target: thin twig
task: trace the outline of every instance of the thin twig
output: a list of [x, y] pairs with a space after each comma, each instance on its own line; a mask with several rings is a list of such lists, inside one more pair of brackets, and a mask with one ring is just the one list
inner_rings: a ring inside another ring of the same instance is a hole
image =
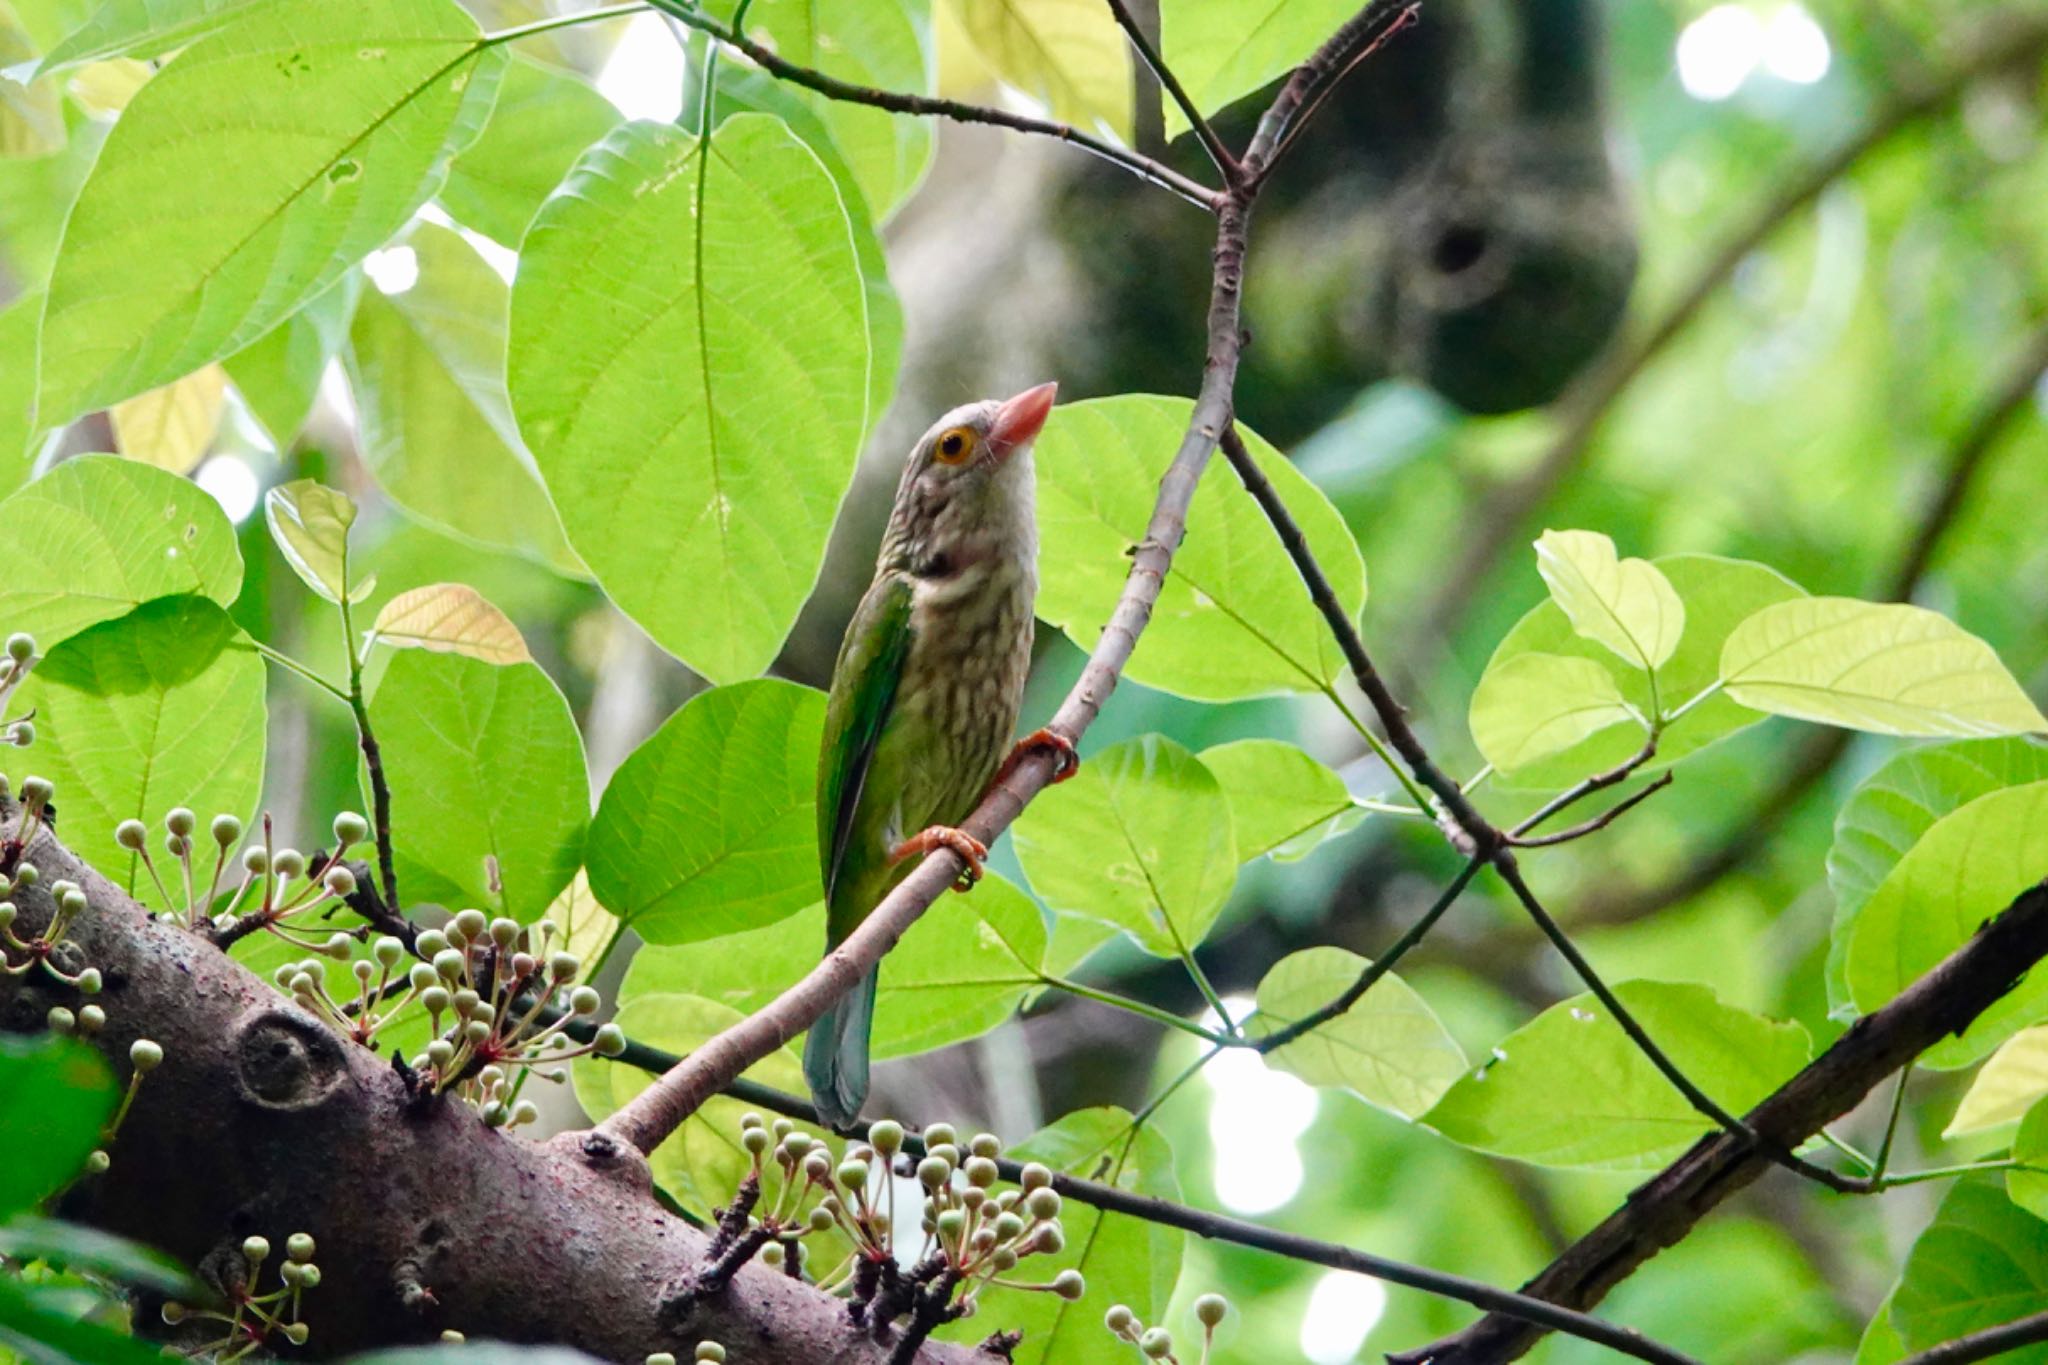
[[1622, 799], [1600, 814], [1562, 831], [1540, 836], [1509, 836], [1512, 845], [1519, 848], [1538, 848], [1555, 846], [1574, 841], [1606, 828], [1631, 809], [1673, 782], [1674, 774], [1668, 769], [1644, 787]]
[[2024, 1318], [1968, 1334], [1903, 1358], [1897, 1365], [1961, 1365], [1991, 1359], [2022, 1346], [2048, 1341], [2048, 1309]]
[[863, 104], [901, 114], [991, 125], [1058, 139], [1118, 165], [1200, 207], [1216, 212], [1225, 195], [1185, 176], [1157, 160], [1082, 132], [1067, 124], [943, 98], [863, 87], [785, 60], [773, 50], [724, 25], [681, 0], [649, 0], [652, 6], [676, 20], [742, 52], [770, 75], [836, 100]]
[[1656, 754], [1659, 736], [1653, 728], [1647, 735], [1644, 744], [1634, 755], [1612, 768], [1588, 777], [1557, 795], [1508, 831], [1511, 837], [1519, 841], [1553, 816], [1593, 793], [1621, 782], [1651, 760]]
[[1105, 0], [1111, 12], [1144, 63], [1179, 108], [1226, 184], [1235, 184], [1242, 173], [1242, 167], [1167, 64], [1147, 33], [1123, 0]]

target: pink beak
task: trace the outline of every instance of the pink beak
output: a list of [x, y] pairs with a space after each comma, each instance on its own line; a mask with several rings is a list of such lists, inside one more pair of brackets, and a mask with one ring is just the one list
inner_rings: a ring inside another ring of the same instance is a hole
[[1015, 450], [1032, 442], [1039, 434], [1052, 408], [1058, 387], [1056, 382], [1047, 382], [1027, 390], [1003, 402], [997, 411], [989, 431], [989, 440], [997, 459], [1006, 458]]

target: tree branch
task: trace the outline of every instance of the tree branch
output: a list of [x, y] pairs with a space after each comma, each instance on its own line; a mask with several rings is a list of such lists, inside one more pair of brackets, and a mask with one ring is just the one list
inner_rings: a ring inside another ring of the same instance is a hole
[[1781, 226], [1863, 158], [1904, 129], [1950, 106], [1977, 77], [2030, 59], [2048, 42], [2048, 17], [2007, 13], [1983, 25], [1936, 78], [1896, 95], [1860, 132], [1784, 183], [1731, 232], [1654, 321], [1619, 346], [1556, 404], [1561, 427], [1544, 451], [1524, 473], [1490, 491], [1465, 521], [1461, 552], [1415, 617], [1402, 657], [1415, 657], [1420, 631], [1446, 630], [1462, 618], [1523, 524], [1589, 455], [1592, 437], [1628, 387], [1707, 305], [1737, 266]]
[[1993, 1358], [2022, 1346], [2048, 1341], [2048, 1310], [2001, 1325], [1971, 1333], [1904, 1358], [1897, 1365], [1961, 1365]]
[[836, 100], [859, 103], [910, 116], [947, 118], [959, 122], [985, 124], [1055, 138], [1120, 166], [1202, 208], [1217, 211], [1224, 193], [1206, 187], [1155, 159], [1079, 131], [1068, 124], [942, 98], [863, 87], [788, 61], [767, 47], [717, 22], [684, 0], [649, 0], [650, 5], [676, 21], [737, 49], [771, 75]]
[[[1085, 668], [1047, 728], [1074, 741], [1083, 736], [1115, 689], [1161, 591], [1201, 474], [1230, 423], [1233, 389], [1244, 339], [1240, 327], [1240, 299], [1249, 220], [1256, 192], [1248, 183], [1225, 193], [1218, 207], [1204, 373], [1188, 428], [1162, 480], [1145, 536], [1135, 550], [1125, 586]], [[757, 1012], [710, 1040], [597, 1127], [596, 1132], [649, 1153], [703, 1103], [756, 1063], [801, 1033], [875, 965], [963, 869], [956, 854], [942, 849], [926, 857], [811, 973]], [[1288, 120], [1272, 112], [1297, 109], [1305, 91], [1353, 62], [1357, 46], [1377, 41], [1378, 29], [1366, 20], [1383, 6], [1376, 0], [1313, 54], [1284, 85], [1243, 156], [1248, 182], [1265, 163]], [[1052, 778], [1059, 760], [1049, 752], [1032, 751], [986, 795], [962, 827], [983, 844], [991, 844]], [[750, 56], [780, 60], [738, 38]], [[685, 21], [700, 27], [704, 20], [692, 10]]]
[[[1859, 1020], [1838, 1041], [1749, 1112], [1748, 1123], [1770, 1143], [1793, 1148], [1857, 1106], [1877, 1085], [1946, 1037], [1960, 1034], [2048, 953], [2048, 882], [2031, 888], [1979, 928], [1972, 938], [1888, 1004]], [[1581, 1310], [1589, 1309], [1657, 1252], [1680, 1241], [1710, 1212], [1768, 1169], [1766, 1157], [1733, 1135], [1718, 1132], [1702, 1139], [1675, 1163], [1634, 1191], [1624, 1204], [1523, 1287], [1523, 1292]], [[1494, 1313], [1458, 1334], [1392, 1359], [1403, 1365], [1491, 1365], [1518, 1357], [1533, 1346], [1542, 1333], [1518, 1320]]]
[[1111, 12], [1142, 60], [1183, 113], [1211, 161], [1227, 184], [1235, 184], [1242, 173], [1242, 168], [1209, 121], [1199, 109], [1123, 0], [1105, 0]]

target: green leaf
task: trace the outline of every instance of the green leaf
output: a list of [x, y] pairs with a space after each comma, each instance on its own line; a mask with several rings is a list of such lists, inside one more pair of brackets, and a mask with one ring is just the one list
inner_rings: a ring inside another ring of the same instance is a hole
[[[968, 897], [946, 897], [926, 911], [882, 961], [872, 1049], [877, 1058], [921, 1052], [982, 1034], [1009, 1018], [1025, 995], [1042, 985], [1039, 968], [1047, 939], [1041, 914], [1027, 895], [1000, 876], [991, 874]], [[645, 995], [694, 994], [751, 1015], [814, 968], [825, 950], [825, 919], [822, 903], [761, 928], [685, 945], [648, 945], [635, 953], [618, 997], [623, 1004]]]
[[1252, 738], [1217, 745], [1201, 752], [1200, 759], [1220, 784], [1230, 805], [1238, 857], [1247, 862], [1269, 853], [1282, 862], [1301, 858], [1325, 840], [1347, 832], [1363, 820], [1366, 813], [1356, 805], [1339, 775], [1296, 746], [1277, 740]]
[[[977, 1321], [963, 1324], [958, 1336], [978, 1341], [995, 1325], [1025, 1334], [1013, 1357], [1017, 1365], [1056, 1365], [1105, 1357], [1103, 1317], [1111, 1303], [1126, 1303], [1146, 1322], [1157, 1322], [1164, 1314], [1178, 1280], [1187, 1236], [1182, 1232], [1068, 1201], [1060, 1212], [1067, 1244], [1059, 1255], [1031, 1257], [1028, 1281], [1046, 1281], [1066, 1267], [1080, 1270], [1087, 1285], [1082, 1299], [1069, 1303], [1051, 1294], [993, 1287], [984, 1292]], [[1131, 1128], [1131, 1116], [1117, 1107], [1098, 1107], [1073, 1112], [1019, 1144], [1009, 1155], [1141, 1194], [1177, 1201], [1181, 1197], [1171, 1147], [1155, 1127]]]
[[409, 650], [392, 657], [369, 708], [393, 795], [393, 840], [399, 878], [409, 900], [429, 900], [457, 909], [475, 906], [525, 922], [535, 921], [570, 882], [583, 859], [589, 790], [581, 739], [566, 701], [547, 675], [532, 662], [499, 667], [462, 655]]
[[1085, 127], [1101, 126], [1127, 142], [1132, 132], [1132, 72], [1129, 45], [1106, 6], [1091, 0], [955, 0], [963, 26], [979, 54], [1003, 81], [1046, 105], [1056, 119]]
[[2048, 731], [2048, 722], [1986, 644], [1936, 613], [1912, 605], [1868, 603], [1844, 598], [1811, 598], [1763, 609], [1732, 632], [1722, 650], [1721, 672], [1733, 699], [1760, 710], [1882, 734], [1973, 737]]
[[2019, 1030], [1997, 1048], [1974, 1077], [1942, 1135], [1949, 1139], [1999, 1128], [2020, 1121], [2048, 1091], [2048, 1024]]
[[713, 681], [735, 681], [770, 663], [816, 578], [830, 526], [865, 431], [870, 369], [864, 285], [845, 210], [817, 156], [771, 117], [739, 114], [719, 128], [707, 158], [692, 137], [662, 124], [626, 124], [585, 155], [529, 228], [513, 293], [509, 374], [513, 408], [576, 549], [614, 601], [661, 645]]
[[352, 271], [269, 333], [222, 363], [238, 394], [278, 451], [289, 450], [317, 401], [319, 386], [329, 364], [343, 350], [360, 293], [361, 275]]
[[168, 809], [184, 805], [206, 818], [219, 811], [249, 820], [261, 793], [267, 716], [263, 664], [223, 610], [208, 599], [186, 596], [150, 601], [119, 620], [100, 623], [52, 648], [20, 690], [15, 704], [36, 711], [37, 744], [6, 760], [11, 777], [39, 773], [55, 782], [67, 845], [124, 888], [154, 902], [156, 893], [129, 853], [114, 844], [113, 829], [122, 819], [139, 818], [154, 827]]
[[[1456, 1142], [1495, 1155], [1560, 1169], [1649, 1170], [1668, 1163], [1713, 1126], [1653, 1066], [1596, 999], [1587, 993], [1552, 1007], [1502, 1040], [1479, 1070], [1458, 1081], [1423, 1121]], [[1744, 1112], [1796, 1072], [1810, 1057], [1809, 1035], [1798, 1023], [1778, 1022], [1723, 1004], [1704, 986], [1633, 980], [1615, 987], [1618, 998], [1672, 1061], [1708, 1095], [1732, 1112]]]
[[76, 1041], [47, 1035], [31, 1039], [0, 1033], [0, 1149], [8, 1155], [0, 1165], [0, 1220], [39, 1206], [78, 1173], [90, 1152], [100, 1145], [102, 1129], [114, 1110], [116, 1096], [113, 1080], [99, 1053]]
[[[1197, 488], [1187, 519], [1187, 537], [1175, 557], [1150, 623], [1126, 672], [1139, 682], [1200, 700], [1228, 700], [1282, 691], [1323, 691], [1346, 671], [1342, 654], [1268, 522], [1225, 462], [1214, 460]], [[1041, 584], [1036, 611], [1085, 650], [1092, 649], [1122, 589], [1130, 567], [1129, 553], [1145, 536], [1161, 471], [1181, 441], [1193, 408], [1189, 400], [1131, 394], [1056, 407], [1036, 447]], [[1278, 452], [1248, 430], [1242, 432], [1258, 463], [1290, 507], [1349, 616], [1356, 617], [1366, 597], [1366, 570], [1350, 532], [1328, 500]]]
[[1915, 747], [1892, 756], [1858, 787], [1836, 817], [1833, 842], [1827, 858], [1828, 881], [1836, 900], [1827, 972], [1830, 1007], [1840, 1011], [1850, 999], [1844, 964], [1853, 920], [1894, 866], [1938, 819], [1978, 797], [2001, 788], [2048, 779], [2048, 749], [2022, 739], [2011, 738]]
[[0, 1276], [0, 1348], [13, 1347], [40, 1365], [163, 1365], [162, 1349], [92, 1319], [79, 1317], [72, 1297], [56, 1289], [34, 1286], [13, 1275]]
[[519, 435], [503, 385], [509, 287], [456, 231], [428, 223], [416, 223], [398, 242], [415, 253], [419, 276], [411, 288], [397, 295], [366, 290], [355, 315], [347, 354], [350, 379], [358, 404], [362, 458], [392, 502], [417, 520], [472, 543], [517, 551], [567, 572], [581, 572]]
[[1229, 804], [1219, 783], [1197, 757], [1163, 735], [1145, 735], [1092, 755], [1075, 776], [1027, 807], [1015, 826], [1016, 852], [1033, 887], [1053, 908], [1086, 914], [1130, 933], [1147, 952], [1170, 958], [1191, 951], [1204, 938], [1234, 886], [1238, 861]]
[[2048, 1219], [2048, 1102], [2036, 1102], [2027, 1111], [2013, 1140], [2011, 1155], [2015, 1161], [2037, 1169], [2011, 1169], [2006, 1174], [2006, 1192], [2014, 1203], [2041, 1219]]
[[1892, 1299], [1889, 1294], [1878, 1308], [1867, 1325], [1859, 1341], [1852, 1365], [1895, 1365], [1909, 1354], [1891, 1319]]
[[[1890, 871], [1850, 926], [1844, 969], [1852, 1003], [1863, 1014], [1881, 1007], [1972, 937], [1979, 927], [2048, 874], [2048, 782], [2037, 782], [1980, 796], [1937, 821]], [[1939, 1070], [1977, 1062], [2020, 1028], [2048, 1014], [2048, 974], [2035, 973], [1983, 1012], [1960, 1037], [1948, 1037], [1921, 1056], [1922, 1064]]]
[[593, 823], [587, 856], [590, 885], [600, 901], [651, 943], [688, 943], [769, 925], [818, 900], [821, 890], [815, 823], [815, 784], [825, 708], [823, 694], [785, 681], [767, 679], [710, 690], [691, 699], [619, 766], [604, 793]]
[[[727, 1205], [751, 1162], [739, 1143], [739, 1120], [747, 1107], [732, 1099], [716, 1096], [699, 1108], [649, 1156], [655, 1180], [685, 1208], [706, 1216]], [[687, 994], [641, 995], [623, 1005], [613, 1018], [631, 1039], [677, 1054], [687, 1054], [745, 1017], [728, 1006]], [[572, 1078], [578, 1101], [595, 1122], [610, 1116], [654, 1082], [652, 1074], [592, 1055], [572, 1063]], [[805, 1088], [800, 1061], [792, 1050], [783, 1046], [744, 1072], [746, 1078], [787, 1091], [801, 1093]], [[804, 1126], [804, 1130], [818, 1136], [818, 1129]]]
[[[928, 0], [911, 3], [818, 5], [814, 0], [760, 0], [747, 12], [747, 33], [791, 61], [866, 88], [928, 93], [934, 79]], [[912, 118], [798, 89], [795, 93], [822, 121], [853, 174], [863, 199], [877, 218], [886, 218], [921, 181], [931, 161], [934, 134], [932, 120]], [[733, 5], [725, 0], [710, 8], [729, 23]]]
[[40, 73], [52, 73], [112, 57], [152, 58], [189, 44], [227, 24], [264, 0], [108, 0], [97, 8], [89, 20], [52, 48], [38, 68]]
[[[1577, 634], [1558, 603], [1547, 599], [1529, 612], [1507, 634], [1486, 666], [1489, 673], [1530, 652], [1588, 659], [1608, 671], [1624, 698], [1643, 716], [1685, 705], [1718, 681], [1722, 644], [1731, 630], [1763, 607], [1804, 597], [1801, 589], [1771, 568], [1757, 563], [1702, 555], [1676, 555], [1653, 561], [1683, 603], [1687, 627], [1671, 657], [1656, 672], [1655, 697], [1642, 670], [1625, 665], [1612, 651]], [[1512, 785], [1533, 790], [1555, 790], [1619, 763], [1641, 748], [1641, 732], [1634, 727], [1613, 727], [1596, 733], [1561, 753], [1534, 761], [1513, 775]], [[1653, 769], [1672, 763], [1766, 717], [1718, 692], [1692, 707], [1662, 735]]]
[[1538, 568], [1555, 600], [1581, 636], [1594, 641], [1649, 672], [1670, 659], [1685, 631], [1685, 609], [1674, 587], [1655, 566], [1639, 558], [1618, 559], [1612, 540], [1596, 532], [1546, 530], [1535, 544]]
[[12, 300], [0, 308], [0, 494], [10, 493], [31, 474], [31, 447], [38, 433], [35, 411], [36, 336], [41, 310], [41, 296], [40, 292]]
[[355, 504], [346, 494], [307, 478], [271, 488], [265, 495], [266, 519], [274, 541], [296, 575], [319, 596], [332, 603], [358, 600], [362, 588], [351, 589], [348, 567], [348, 533], [358, 513]]
[[[1159, 0], [1161, 52], [1197, 106], [1208, 117], [1275, 80], [1303, 61], [1359, 8], [1348, 0], [1255, 0], [1248, 4], [1221, 5], [1211, 0]], [[1185, 117], [1170, 100], [1165, 110], [1168, 137], [1177, 136], [1190, 128]]]
[[1646, 733], [1643, 720], [1624, 698], [1611, 672], [1596, 661], [1570, 656], [1527, 651], [1513, 656], [1484, 674], [1474, 694], [1468, 719], [1475, 744], [1487, 761], [1503, 773], [1513, 775], [1536, 762], [1575, 747], [1583, 741], [1614, 726], [1633, 723], [1633, 733]]
[[515, 54], [505, 73], [494, 108], [478, 139], [453, 160], [439, 200], [457, 221], [507, 246], [516, 247], [541, 203], [554, 191], [580, 155], [621, 121], [617, 108], [586, 81], [570, 71]]
[[[89, 1273], [125, 1284], [148, 1288], [165, 1295], [190, 1300], [207, 1292], [173, 1259], [152, 1247], [80, 1224], [23, 1215], [0, 1225], [0, 1254], [21, 1262], [40, 1260], [65, 1269]], [[95, 1083], [109, 1085], [103, 1067], [93, 1070]], [[0, 1078], [6, 1074], [6, 1063], [0, 1063]]]
[[[1892, 1299], [1891, 1319], [1908, 1349], [1918, 1351], [2035, 1313], [2048, 1301], [2048, 1225], [2015, 1206], [1992, 1177], [1975, 1177], [1958, 1181], [1942, 1201], [1932, 1222], [1914, 1244]], [[2000, 1365], [2041, 1365], [2048, 1360], [2048, 1345], [2034, 1345], [2000, 1353]]]
[[111, 132], [70, 216], [49, 286], [42, 333], [40, 399], [43, 421], [52, 423], [162, 384], [250, 345], [333, 284], [347, 267], [390, 236], [433, 192], [450, 155], [474, 136], [490, 106], [505, 53], [482, 45], [477, 24], [449, 0], [360, 0], [339, 8], [318, 0], [273, 0], [192, 45], [140, 90]]
[[[1411, 1120], [1429, 1111], [1467, 1069], [1465, 1053], [1425, 1001], [1408, 984], [1390, 973], [1380, 979], [1344, 1013], [1267, 1055], [1267, 1062], [1318, 1086], [1342, 1086], [1370, 1104]], [[1318, 947], [1292, 953], [1270, 968], [1256, 990], [1260, 1031], [1273, 1032], [1315, 1012], [1350, 988], [1369, 965], [1368, 959], [1337, 947]]]
[[233, 527], [212, 498], [186, 480], [157, 469], [107, 454], [70, 459], [0, 503], [0, 537], [8, 546], [8, 567], [0, 586], [0, 620], [6, 630], [31, 632], [44, 650], [95, 623], [123, 615], [145, 601], [191, 592], [224, 604], [234, 601], [242, 586], [243, 566]]

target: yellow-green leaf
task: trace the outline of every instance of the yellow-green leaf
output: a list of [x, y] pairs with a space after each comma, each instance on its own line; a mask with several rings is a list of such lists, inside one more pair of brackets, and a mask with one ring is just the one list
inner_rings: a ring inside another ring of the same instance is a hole
[[[1348, 1010], [1268, 1054], [1268, 1061], [1314, 1085], [1343, 1086], [1374, 1106], [1410, 1119], [1427, 1112], [1466, 1071], [1466, 1055], [1425, 1000], [1400, 978], [1390, 974], [1382, 976]], [[1337, 947], [1316, 947], [1290, 954], [1270, 969], [1257, 987], [1258, 1027], [1270, 1033], [1307, 1016], [1341, 996], [1370, 964], [1366, 958]]]
[[464, 654], [491, 664], [507, 664], [531, 660], [530, 654], [516, 626], [501, 611], [473, 587], [458, 583], [439, 583], [405, 591], [392, 598], [380, 611], [370, 632], [377, 639], [392, 646]]
[[306, 478], [270, 489], [265, 498], [266, 516], [274, 540], [293, 570], [315, 593], [336, 604], [349, 596], [347, 534], [356, 517], [356, 506], [347, 495]]
[[1905, 604], [1877, 604], [1843, 598], [1817, 597], [1785, 602], [1760, 610], [1731, 632], [1722, 650], [1721, 673], [1731, 698], [1759, 710], [1883, 734], [1922, 736], [1984, 737], [2048, 731], [2048, 721], [1986, 644], [1933, 611]]
[[[1359, 9], [1354, 0], [1160, 0], [1160, 39], [1164, 57], [1199, 109], [1210, 117], [1238, 99], [1272, 82], [1308, 57], [1318, 44]], [[1190, 126], [1177, 106], [1169, 100], [1165, 113], [1167, 134], [1174, 137]]]
[[180, 475], [189, 473], [205, 456], [219, 427], [225, 396], [225, 373], [219, 364], [210, 364], [174, 382], [114, 405], [110, 418], [118, 447], [123, 455]]
[[1995, 1129], [2020, 1120], [2048, 1091], [2048, 1025], [2036, 1025], [2013, 1034], [1987, 1059], [1965, 1093], [1943, 1134], [1947, 1139]]
[[1658, 568], [1639, 558], [1618, 559], [1612, 540], [1596, 532], [1546, 530], [1535, 544], [1538, 570], [1578, 634], [1597, 642], [1645, 670], [1654, 670], [1670, 658], [1684, 632], [1685, 609], [1676, 591]]
[[1005, 82], [1046, 105], [1057, 119], [1085, 126], [1101, 125], [1128, 140], [1132, 121], [1132, 69], [1128, 44], [1106, 5], [1096, 0], [949, 0], [957, 5], [963, 27], [990, 68]]
[[1545, 757], [1566, 750], [1590, 736], [1618, 724], [1641, 721], [1605, 668], [1590, 659], [1533, 652], [1517, 655], [1483, 675], [1472, 701], [1469, 722], [1475, 743], [1489, 763], [1509, 774]]

